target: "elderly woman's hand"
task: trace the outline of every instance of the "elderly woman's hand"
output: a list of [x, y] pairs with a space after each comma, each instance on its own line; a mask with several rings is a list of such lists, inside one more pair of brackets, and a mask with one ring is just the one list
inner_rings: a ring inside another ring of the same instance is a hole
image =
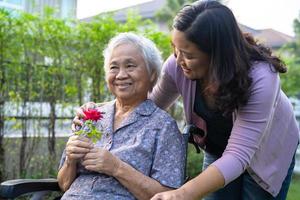
[[89, 139], [85, 137], [75, 135], [70, 137], [66, 145], [66, 156], [69, 163], [75, 163], [80, 159], [84, 157], [94, 146], [90, 139]]
[[88, 170], [106, 174], [110, 176], [114, 176], [116, 173], [122, 162], [121, 160], [112, 154], [108, 151], [102, 148], [92, 148], [90, 152], [86, 154], [84, 158], [82, 163], [84, 167]]

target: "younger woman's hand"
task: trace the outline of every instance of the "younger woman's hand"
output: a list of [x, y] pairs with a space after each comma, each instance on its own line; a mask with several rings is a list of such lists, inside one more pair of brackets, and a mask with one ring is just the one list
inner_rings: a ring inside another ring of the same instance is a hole
[[83, 125], [81, 120], [79, 120], [85, 117], [84, 111], [88, 109], [93, 109], [97, 107], [97, 104], [93, 102], [89, 102], [84, 104], [76, 110], [76, 115], [73, 120], [72, 127], [71, 127], [73, 132], [78, 131], [76, 130], [81, 129], [78, 127], [81, 127]]
[[179, 189], [163, 192], [159, 193], [152, 197], [151, 200], [194, 200], [194, 198], [189, 195], [184, 189], [180, 188], [177, 188]]

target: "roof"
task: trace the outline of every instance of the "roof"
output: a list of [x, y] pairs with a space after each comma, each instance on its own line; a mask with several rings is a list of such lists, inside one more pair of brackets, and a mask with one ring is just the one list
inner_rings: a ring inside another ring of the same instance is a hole
[[[277, 31], [273, 29], [254, 29], [245, 25], [241, 24], [239, 24], [240, 27], [243, 32], [247, 32], [251, 34], [260, 42], [271, 48], [278, 48], [285, 44], [294, 40], [294, 37], [285, 34], [281, 32]], [[147, 2], [141, 3], [134, 6], [132, 6], [115, 11], [114, 17], [116, 21], [122, 22], [126, 21], [126, 16], [128, 11], [131, 10], [137, 11], [140, 16], [144, 19], [153, 19], [157, 11], [161, 8], [166, 4], [166, 0], [150, 0]], [[84, 21], [92, 21], [90, 20], [94, 17], [88, 17], [90, 18], [81, 19]]]
[[285, 44], [293, 41], [294, 39], [294, 37], [288, 35], [270, 28], [271, 29], [254, 29], [249, 27], [242, 24], [239, 24], [240, 27], [243, 32], [246, 32], [252, 34], [256, 40], [257, 39], [260, 42], [269, 47], [275, 48], [279, 48]]
[[[153, 19], [157, 11], [165, 5], [166, 1], [167, 0], [149, 0], [149, 1], [132, 6], [127, 7], [116, 11], [112, 11], [114, 12], [114, 19], [117, 21], [122, 22], [126, 21], [127, 17], [127, 12], [131, 10], [136, 11], [137, 11], [140, 16], [144, 19]], [[86, 18], [80, 20], [82, 21], [86, 21], [87, 22], [91, 21], [94, 17], [94, 16]]]
[[292, 42], [294, 39], [295, 38], [273, 29], [262, 29], [255, 35], [254, 35], [258, 40], [262, 42], [267, 46], [269, 46], [273, 48], [278, 48], [282, 46], [287, 43]]
[[239, 28], [244, 32], [250, 33], [250, 34], [254, 35], [259, 33], [259, 31], [245, 25], [241, 24], [239, 24]]
[[166, 1], [164, 0], [151, 0], [151, 1], [140, 4], [130, 7], [119, 10], [115, 13], [115, 20], [118, 21], [126, 21], [127, 12], [130, 10], [137, 11], [140, 16], [144, 19], [154, 18], [155, 15], [157, 11], [165, 5]]

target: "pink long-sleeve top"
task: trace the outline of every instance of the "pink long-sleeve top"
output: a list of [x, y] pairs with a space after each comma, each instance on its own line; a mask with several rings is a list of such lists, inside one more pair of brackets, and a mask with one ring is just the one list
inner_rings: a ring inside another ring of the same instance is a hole
[[[212, 164], [218, 168], [224, 177], [226, 185], [239, 176], [246, 170], [259, 185], [275, 197], [279, 193], [282, 183], [286, 175], [299, 141], [299, 128], [293, 112], [292, 106], [287, 97], [280, 88], [280, 80], [279, 75], [272, 70], [270, 64], [263, 62], [254, 62], [249, 75], [252, 79], [251, 91], [251, 95], [246, 105], [241, 107], [234, 113], [233, 126], [226, 148], [221, 157]], [[205, 130], [205, 121], [199, 117], [196, 118], [192, 117], [193, 113], [196, 85], [196, 81], [189, 80], [184, 75], [181, 67], [177, 65], [175, 57], [173, 55], [168, 58], [163, 67], [163, 74], [159, 82], [154, 88], [150, 97], [159, 107], [165, 109], [174, 103], [181, 94], [183, 98], [186, 122], [196, 124]]]

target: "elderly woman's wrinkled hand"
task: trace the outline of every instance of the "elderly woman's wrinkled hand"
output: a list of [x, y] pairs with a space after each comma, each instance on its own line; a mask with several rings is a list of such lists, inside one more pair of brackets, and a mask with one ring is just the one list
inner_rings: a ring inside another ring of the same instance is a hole
[[84, 157], [93, 147], [93, 144], [91, 140], [85, 137], [75, 135], [70, 137], [66, 145], [66, 156], [69, 162], [75, 163], [76, 162], [80, 159]]
[[108, 151], [102, 148], [92, 148], [91, 151], [84, 156], [82, 164], [88, 170], [106, 174], [110, 176], [114, 176], [118, 170], [120, 166], [122, 161]]

